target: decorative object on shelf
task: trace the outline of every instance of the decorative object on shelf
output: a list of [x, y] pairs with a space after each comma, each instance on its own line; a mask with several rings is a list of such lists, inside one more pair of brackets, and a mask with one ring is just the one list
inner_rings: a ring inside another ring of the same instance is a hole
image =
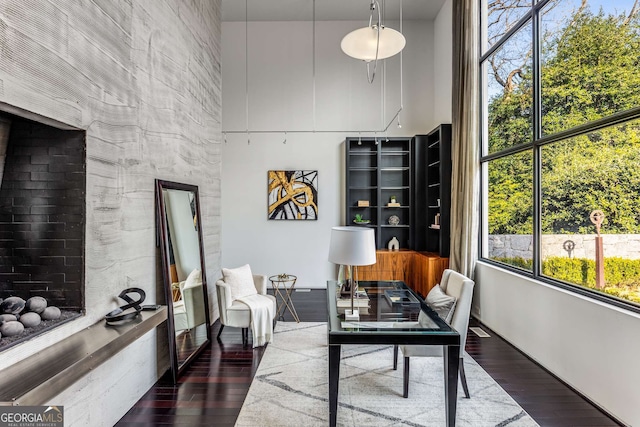
[[367, 200], [358, 200], [357, 202], [357, 206], [360, 207], [368, 207], [370, 206], [370, 202]]
[[[126, 288], [117, 296], [128, 303], [106, 314], [105, 319], [108, 326], [120, 322], [134, 319], [139, 315], [142, 310], [141, 304], [145, 301], [146, 296], [145, 292], [139, 288]], [[138, 295], [138, 300], [135, 300], [128, 295], [130, 293], [134, 293]]]
[[369, 224], [370, 222], [370, 220], [366, 219], [363, 218], [361, 214], [356, 214], [354, 219], [353, 222], [357, 224]]
[[388, 220], [389, 225], [391, 225], [396, 226], [400, 224], [400, 218], [396, 215], [391, 215]]
[[437, 213], [435, 216], [434, 221], [434, 225], [440, 225], [440, 213]]
[[[343, 38], [341, 42], [341, 48], [345, 54], [354, 58], [364, 60], [367, 64], [367, 77], [370, 84], [374, 79], [378, 61], [395, 55], [401, 52], [405, 46], [406, 42], [405, 37], [399, 32], [393, 29], [385, 27], [382, 23], [382, 16], [378, 0], [371, 0], [370, 9], [369, 26], [352, 31]], [[371, 73], [369, 65], [372, 61], [374, 62], [373, 69], [373, 73]], [[377, 13], [377, 21], [374, 22], [374, 13]]]
[[268, 173], [268, 220], [317, 220], [318, 212], [318, 171], [302, 170], [270, 170]]
[[395, 236], [389, 241], [388, 245], [388, 249], [391, 251], [398, 251], [399, 249], [399, 242]]
[[328, 260], [335, 264], [348, 266], [345, 273], [347, 277], [341, 289], [341, 296], [343, 292], [349, 292], [351, 299], [351, 310], [345, 310], [345, 320], [359, 320], [359, 311], [354, 309], [354, 296], [357, 286], [357, 277], [354, 278], [352, 271], [352, 266], [356, 266], [356, 277], [357, 275], [357, 266], [363, 266], [375, 264], [376, 260], [375, 234], [373, 229], [360, 227], [333, 227], [331, 230], [331, 236]]
[[390, 198], [390, 202], [388, 203], [387, 204], [388, 207], [400, 207], [400, 203], [397, 202], [396, 196], [391, 196]]

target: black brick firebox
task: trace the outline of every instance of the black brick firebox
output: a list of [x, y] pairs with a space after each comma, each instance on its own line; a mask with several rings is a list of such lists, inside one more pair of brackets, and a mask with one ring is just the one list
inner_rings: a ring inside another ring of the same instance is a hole
[[17, 296], [26, 299], [36, 295], [46, 298], [49, 304], [57, 306], [62, 309], [80, 312], [84, 307], [84, 260], [86, 185], [86, 154], [85, 131], [63, 130], [15, 116], [2, 115], [11, 122], [0, 192], [0, 297]]

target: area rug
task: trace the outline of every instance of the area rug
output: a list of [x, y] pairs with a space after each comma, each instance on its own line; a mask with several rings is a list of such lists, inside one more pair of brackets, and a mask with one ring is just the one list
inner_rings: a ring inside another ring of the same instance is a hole
[[[273, 341], [266, 349], [235, 426], [328, 426], [328, 370], [327, 323], [309, 323], [277, 322]], [[445, 426], [445, 418], [443, 362], [441, 358], [411, 358], [409, 398], [403, 398], [402, 359], [400, 354], [398, 371], [392, 370], [393, 346], [357, 346], [342, 346], [337, 422], [339, 426]], [[494, 426], [526, 427], [539, 425], [468, 355], [464, 354], [465, 370], [471, 398], [466, 400], [460, 385], [459, 390], [456, 425], [473, 427]]]

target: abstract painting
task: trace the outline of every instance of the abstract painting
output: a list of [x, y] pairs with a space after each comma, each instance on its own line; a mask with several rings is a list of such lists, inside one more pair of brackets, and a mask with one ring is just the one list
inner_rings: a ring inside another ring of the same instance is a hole
[[317, 192], [318, 184], [318, 171], [292, 170], [294, 171], [274, 170], [268, 171], [268, 219], [273, 220], [317, 220], [318, 208]]

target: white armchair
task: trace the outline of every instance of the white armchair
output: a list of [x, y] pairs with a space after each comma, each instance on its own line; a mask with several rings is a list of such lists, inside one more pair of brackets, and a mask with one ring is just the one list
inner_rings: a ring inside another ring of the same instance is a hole
[[[466, 397], [470, 397], [468, 389], [464, 370], [463, 357], [464, 349], [466, 340], [473, 294], [474, 282], [463, 275], [447, 268], [443, 274], [440, 286], [443, 292], [457, 299], [454, 309], [454, 313], [450, 324], [460, 335], [460, 351], [459, 374], [463, 389]], [[394, 348], [394, 362], [393, 369], [397, 369], [398, 346], [402, 352], [404, 357], [404, 372], [403, 376], [404, 388], [403, 396], [408, 398], [409, 372], [409, 365], [410, 357], [424, 357], [443, 356], [443, 346], [396, 345]]]
[[[217, 336], [219, 339], [224, 327], [227, 326], [242, 328], [242, 337], [243, 345], [246, 345], [248, 340], [248, 329], [251, 324], [251, 315], [249, 307], [245, 304], [239, 301], [232, 300], [230, 286], [221, 278], [216, 283], [216, 287], [221, 326]], [[276, 297], [267, 294], [267, 277], [264, 275], [254, 275], [253, 276], [254, 285], [258, 294], [263, 295], [271, 300], [273, 304], [273, 313], [276, 313]]]
[[173, 303], [174, 321], [176, 331], [189, 330], [206, 322], [205, 305], [201, 276], [197, 276], [194, 280], [186, 280], [179, 283], [181, 298], [177, 301]]

